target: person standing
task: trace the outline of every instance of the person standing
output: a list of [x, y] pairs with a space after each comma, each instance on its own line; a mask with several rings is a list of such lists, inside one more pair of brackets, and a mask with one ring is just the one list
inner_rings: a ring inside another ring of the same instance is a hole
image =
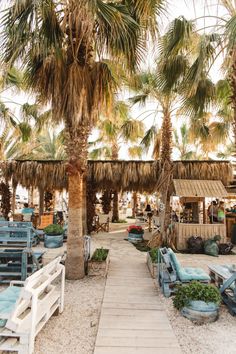
[[218, 212], [217, 203], [216, 201], [212, 201], [208, 208], [207, 212], [208, 214], [209, 220], [210, 218], [210, 223], [218, 222]]
[[225, 202], [221, 201], [220, 200], [217, 213], [218, 220], [219, 221], [217, 222], [224, 223], [225, 217], [224, 203]]

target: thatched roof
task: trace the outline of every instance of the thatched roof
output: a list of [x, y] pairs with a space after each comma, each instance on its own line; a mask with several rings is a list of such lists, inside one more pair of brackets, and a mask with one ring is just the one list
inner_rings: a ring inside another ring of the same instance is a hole
[[[160, 169], [158, 161], [102, 161], [88, 161], [88, 181], [93, 183], [94, 187], [98, 190], [109, 189], [128, 191], [150, 192], [154, 191], [160, 173]], [[4, 176], [7, 180], [11, 180], [18, 183], [27, 188], [31, 186], [47, 189], [59, 189], [67, 188], [67, 179], [65, 161], [9, 161], [5, 162], [1, 162], [0, 165]], [[232, 169], [231, 164], [227, 161], [175, 161], [173, 173], [175, 179], [184, 179], [221, 180], [224, 185], [228, 185], [232, 178]]]
[[204, 180], [174, 179], [173, 181], [175, 193], [176, 196], [193, 198], [197, 197], [220, 198], [220, 199], [227, 196], [228, 195], [227, 191], [220, 180]]

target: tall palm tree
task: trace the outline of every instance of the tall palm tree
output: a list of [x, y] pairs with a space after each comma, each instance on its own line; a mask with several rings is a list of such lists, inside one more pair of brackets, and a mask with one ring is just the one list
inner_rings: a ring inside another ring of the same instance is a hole
[[[192, 91], [189, 88], [188, 83], [192, 76], [195, 66], [196, 56], [193, 44], [191, 52], [186, 49], [186, 38], [189, 38], [189, 32], [193, 33], [192, 23], [188, 22], [183, 18], [173, 20], [165, 34], [159, 42], [157, 67], [153, 72], [144, 73], [138, 76], [136, 87], [134, 82], [133, 89], [136, 89], [137, 95], [131, 99], [134, 102], [143, 102], [150, 97], [154, 98], [157, 103], [157, 110], [161, 113], [163, 118], [160, 138], [155, 134], [153, 134], [154, 126], [149, 130], [147, 141], [145, 136], [143, 143], [151, 141], [150, 136], [155, 136], [155, 157], [160, 153], [160, 161], [162, 172], [158, 183], [161, 193], [161, 198], [164, 205], [163, 212], [161, 216], [161, 233], [165, 243], [167, 240], [168, 230], [168, 226], [170, 222], [170, 199], [169, 186], [171, 185], [173, 168], [171, 159], [172, 147], [172, 117], [178, 114], [192, 116], [199, 126], [203, 125], [205, 116], [215, 96], [215, 89], [214, 85], [209, 79], [206, 72], [201, 71], [199, 75], [199, 79]], [[202, 46], [203, 37], [196, 37], [197, 43]]]
[[[218, 16], [210, 15], [211, 19], [215, 18], [216, 23], [210, 26], [211, 32], [199, 35], [197, 31], [197, 20], [188, 21], [182, 17], [174, 20], [171, 27], [172, 40], [169, 45], [168, 49], [164, 54], [170, 57], [176, 57], [185, 53], [194, 53], [193, 60], [187, 68], [181, 68], [176, 61], [175, 65], [172, 68], [170, 75], [176, 70], [182, 74], [185, 70], [185, 75], [181, 85], [182, 91], [186, 91], [186, 98], [185, 103], [186, 107], [185, 111], [190, 115], [199, 117], [203, 113], [209, 111], [209, 107], [217, 104], [218, 99], [220, 98], [221, 104], [226, 102], [227, 109], [222, 110], [223, 115], [219, 114], [222, 120], [215, 125], [215, 133], [219, 132], [222, 137], [223, 129], [226, 135], [230, 121], [236, 143], [236, 39], [236, 2], [229, 0], [219, 0], [216, 2], [211, 1], [206, 1], [206, 6], [217, 6], [223, 8], [223, 16]], [[222, 65], [225, 75], [223, 97], [219, 97], [217, 90], [217, 85], [214, 86], [207, 76], [210, 72], [216, 60], [222, 58]], [[177, 82], [174, 77], [172, 84]], [[225, 130], [224, 125], [228, 127]]]
[[82, 223], [83, 182], [87, 168], [87, 154], [88, 136], [97, 119], [100, 108], [111, 104], [111, 97], [117, 84], [107, 59], [112, 60], [113, 64], [121, 63], [131, 71], [135, 69], [144, 52], [144, 44], [150, 33], [155, 38], [156, 30], [156, 17], [163, 8], [164, 1], [160, 0], [147, 1], [121, 0], [110, 2], [102, 0], [59, 1], [53, 0], [26, 1], [12, 0], [3, 20], [3, 33], [2, 41], [3, 45], [4, 61], [10, 65], [19, 60], [25, 68], [28, 86], [40, 95], [41, 101], [46, 103], [51, 102], [54, 121], [59, 122], [63, 119], [65, 126], [66, 149], [68, 158], [69, 194], [69, 221], [66, 268], [67, 278], [76, 279], [84, 277], [83, 233]]
[[[144, 126], [142, 122], [137, 120], [132, 119], [130, 115], [130, 107], [123, 101], [116, 101], [113, 109], [110, 113], [108, 117], [102, 117], [98, 123], [99, 135], [98, 139], [93, 143], [100, 144], [100, 147], [95, 149], [90, 152], [90, 157], [94, 159], [99, 158], [108, 158], [112, 160], [118, 160], [119, 156], [119, 152], [122, 144], [127, 143], [134, 143], [143, 136]], [[119, 219], [118, 196], [118, 191], [114, 190], [113, 193], [113, 210], [112, 221], [116, 223]]]

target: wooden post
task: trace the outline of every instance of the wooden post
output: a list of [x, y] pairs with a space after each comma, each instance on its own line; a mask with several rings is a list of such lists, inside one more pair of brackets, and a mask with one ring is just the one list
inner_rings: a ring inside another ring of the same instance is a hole
[[203, 200], [203, 224], [206, 224], [206, 209], [205, 211], [206, 207], [205, 202], [205, 197]]
[[133, 196], [132, 194], [133, 200], [133, 204], [132, 213], [132, 217], [135, 218], [136, 207], [137, 203], [137, 192], [133, 192]]
[[41, 186], [41, 188], [39, 188], [39, 214], [40, 216], [43, 215], [44, 209], [44, 190]]
[[12, 214], [15, 214], [15, 210], [16, 198], [16, 185], [13, 184], [12, 200]]

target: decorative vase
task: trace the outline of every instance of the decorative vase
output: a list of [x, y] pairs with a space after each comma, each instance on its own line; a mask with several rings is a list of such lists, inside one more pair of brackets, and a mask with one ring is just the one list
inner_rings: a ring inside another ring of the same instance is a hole
[[63, 234], [59, 235], [49, 235], [45, 234], [44, 237], [44, 247], [47, 248], [58, 248], [63, 246]]
[[216, 304], [212, 302], [207, 303], [203, 301], [190, 301], [188, 305], [184, 307], [181, 311], [182, 315], [192, 321], [198, 324], [202, 324], [209, 323], [213, 322], [217, 320], [219, 316], [219, 306]]
[[132, 243], [136, 243], [144, 241], [143, 240], [143, 232], [142, 234], [128, 233], [128, 241]]

